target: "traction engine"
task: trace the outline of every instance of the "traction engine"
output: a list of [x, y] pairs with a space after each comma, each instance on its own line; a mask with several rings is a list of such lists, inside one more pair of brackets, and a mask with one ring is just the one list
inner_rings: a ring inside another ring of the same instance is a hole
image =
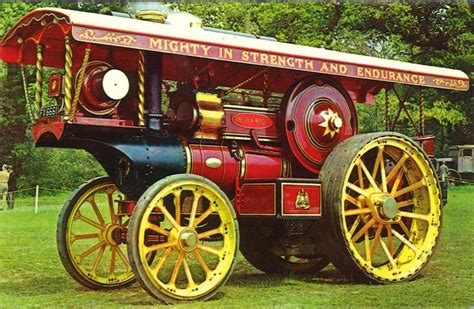
[[[125, 287], [138, 280], [144, 289], [154, 297], [166, 303], [209, 299], [224, 285], [232, 272], [238, 251], [256, 268], [267, 273], [317, 273], [331, 262], [345, 275], [354, 280], [387, 283], [413, 279], [431, 258], [438, 239], [441, 219], [441, 193], [437, 177], [423, 149], [409, 137], [393, 132], [359, 134], [354, 102], [372, 102], [379, 91], [388, 91], [397, 83], [467, 90], [465, 73], [440, 68], [444, 84], [437, 83], [433, 68], [280, 43], [272, 39], [202, 27], [198, 18], [188, 15], [173, 16], [154, 11], [142, 11], [129, 19], [56, 9], [41, 9], [29, 13], [7, 32], [2, 42], [2, 61], [37, 65], [37, 89], [33, 135], [37, 146], [85, 149], [97, 159], [109, 176], [90, 180], [71, 193], [62, 210], [57, 225], [58, 250], [64, 267], [77, 282], [92, 289]], [[54, 68], [48, 79], [48, 100], [42, 97], [44, 66]]]

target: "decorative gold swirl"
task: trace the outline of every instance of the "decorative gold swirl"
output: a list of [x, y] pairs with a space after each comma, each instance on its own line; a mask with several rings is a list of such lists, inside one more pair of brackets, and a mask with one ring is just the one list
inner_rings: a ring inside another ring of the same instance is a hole
[[42, 53], [43, 49], [42, 45], [38, 44], [37, 46], [36, 59], [36, 87], [35, 108], [35, 112], [37, 119], [40, 115], [40, 110], [42, 106], [42, 95], [43, 73], [43, 55]]
[[433, 82], [438, 86], [444, 86], [446, 87], [458, 89], [462, 89], [466, 88], [466, 84], [464, 81], [460, 80], [449, 79], [439, 78], [433, 78]]
[[105, 42], [129, 45], [132, 43], [136, 42], [136, 38], [130, 35], [122, 35], [112, 32], [110, 32], [102, 36], [96, 36], [96, 35], [95, 31], [91, 29], [86, 29], [83, 33], [79, 34], [79, 37], [83, 39], [97, 41], [101, 42], [101, 41]]
[[65, 114], [64, 119], [68, 122], [72, 120], [71, 116], [72, 100], [72, 59], [73, 55], [69, 36], [65, 36], [65, 75], [64, 79], [65, 91]]
[[138, 84], [139, 88], [138, 95], [139, 99], [138, 110], [138, 125], [143, 126], [145, 125], [144, 109], [145, 105], [145, 72], [144, 59], [144, 55], [143, 51], [139, 51], [138, 58]]

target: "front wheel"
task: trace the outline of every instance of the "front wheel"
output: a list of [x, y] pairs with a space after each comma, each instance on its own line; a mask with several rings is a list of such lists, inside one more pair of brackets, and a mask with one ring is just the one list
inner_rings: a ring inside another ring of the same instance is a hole
[[[165, 303], [174, 303], [182, 301], [204, 300], [211, 297], [226, 283], [233, 269], [239, 244], [238, 224], [235, 213], [229, 200], [217, 185], [202, 177], [194, 175], [180, 174], [167, 177], [155, 183], [141, 197], [132, 216], [128, 236], [129, 257], [134, 272], [143, 288], [152, 296]], [[147, 263], [148, 254], [157, 254], [152, 264]]]
[[57, 225], [57, 242], [59, 255], [63, 265], [72, 278], [84, 286], [93, 289], [104, 289], [128, 286], [134, 282], [134, 277], [126, 255], [126, 233], [129, 219], [124, 220], [119, 214], [117, 200], [124, 198], [120, 193], [117, 188], [107, 176], [93, 179], [82, 185], [69, 196], [61, 211]]
[[321, 171], [321, 177], [323, 188], [324, 220], [328, 252], [332, 262], [347, 277], [358, 280], [385, 283], [409, 280], [417, 276], [426, 265], [433, 253], [439, 238], [441, 223], [441, 200], [439, 184], [436, 175], [423, 151], [412, 141], [401, 134], [384, 132], [356, 136], [348, 139], [336, 147], [327, 159]]

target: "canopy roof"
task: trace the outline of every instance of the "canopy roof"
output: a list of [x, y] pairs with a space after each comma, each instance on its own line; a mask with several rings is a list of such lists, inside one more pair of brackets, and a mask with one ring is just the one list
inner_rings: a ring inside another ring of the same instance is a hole
[[35, 62], [36, 43], [45, 45], [45, 66], [60, 67], [63, 62], [64, 36], [71, 35], [78, 42], [115, 46], [134, 50], [148, 50], [171, 54], [257, 65], [267, 67], [281, 68], [301, 71], [343, 76], [361, 79], [467, 91], [469, 87], [469, 78], [463, 71], [403, 62], [334, 51], [323, 49], [240, 36], [231, 34], [214, 32], [199, 28], [186, 28], [140, 20], [53, 8], [33, 10], [17, 22], [3, 37], [0, 48], [0, 57], [4, 62], [32, 64]]

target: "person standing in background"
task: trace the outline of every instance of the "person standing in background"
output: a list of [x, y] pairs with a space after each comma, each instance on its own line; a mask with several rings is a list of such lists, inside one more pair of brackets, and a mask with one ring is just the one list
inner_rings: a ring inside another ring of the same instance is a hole
[[0, 172], [0, 199], [1, 197], [0, 204], [0, 210], [3, 210], [8, 189], [8, 185], [9, 175], [7, 168], [8, 167], [5, 163], [2, 167], [2, 169]]
[[8, 168], [9, 175], [8, 182], [8, 186], [7, 201], [8, 207], [6, 208], [10, 210], [14, 208], [14, 203], [15, 195], [17, 188], [17, 175], [12, 166], [10, 165]]

